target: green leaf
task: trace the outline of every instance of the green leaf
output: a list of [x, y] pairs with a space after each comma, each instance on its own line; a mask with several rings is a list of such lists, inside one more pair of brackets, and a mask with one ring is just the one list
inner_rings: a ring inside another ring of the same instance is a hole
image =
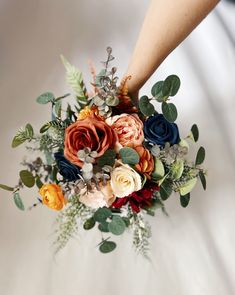
[[127, 228], [128, 226], [129, 228], [130, 223], [130, 219], [126, 217], [122, 217], [123, 220]]
[[126, 164], [134, 165], [138, 163], [139, 163], [140, 158], [138, 153], [133, 149], [128, 147], [123, 147], [125, 148], [121, 148], [119, 152], [123, 163]]
[[103, 253], [109, 253], [113, 251], [116, 247], [116, 243], [111, 241], [105, 241], [100, 245], [99, 250]]
[[3, 184], [0, 184], [0, 188], [7, 191], [14, 191], [14, 188]]
[[83, 227], [85, 230], [89, 230], [93, 228], [94, 227], [96, 222], [92, 216], [91, 218], [90, 218], [87, 220], [85, 222], [83, 226]]
[[204, 190], [206, 190], [206, 178], [203, 172], [204, 171], [199, 171], [199, 177]]
[[26, 138], [21, 138], [16, 135], [13, 139], [12, 143], [11, 147], [12, 145], [12, 148], [15, 148], [22, 144], [26, 141]]
[[141, 112], [144, 116], [150, 116], [155, 112], [155, 108], [154, 107], [150, 102], [148, 97], [146, 96], [142, 96], [139, 101], [139, 108]]
[[46, 104], [50, 102], [53, 102], [55, 99], [54, 95], [52, 94], [54, 93], [49, 92], [45, 92], [47, 93], [44, 93], [38, 97], [36, 101], [38, 102], [36, 103], [42, 104]]
[[105, 152], [100, 158], [99, 157], [97, 162], [100, 167], [102, 167], [106, 165], [108, 165], [112, 167], [113, 167], [115, 163], [116, 153], [114, 150], [108, 149], [110, 150], [105, 151]]
[[105, 222], [100, 223], [98, 227], [98, 229], [102, 232], [109, 232], [108, 225], [109, 223], [105, 221]]
[[161, 185], [160, 190], [161, 199], [165, 201], [166, 200], [169, 198], [172, 192], [172, 188], [169, 182], [165, 181], [163, 181], [165, 182]]
[[180, 200], [181, 206], [185, 208], [186, 207], [188, 206], [190, 199], [190, 193], [189, 193], [185, 195], [180, 195]]
[[26, 170], [22, 170], [21, 172], [20, 170], [19, 176], [20, 174], [20, 179], [21, 179], [24, 185], [30, 188], [34, 186], [35, 184], [35, 179], [32, 173]]
[[162, 105], [162, 112], [166, 120], [172, 123], [173, 122], [176, 120], [178, 115], [176, 107], [173, 103], [169, 103], [163, 102]]
[[32, 125], [28, 123], [25, 128], [25, 130], [29, 139], [31, 138], [32, 139], [34, 135], [34, 131]]
[[191, 128], [191, 132], [195, 142], [197, 142], [199, 138], [199, 130], [197, 125], [195, 123]]
[[111, 222], [108, 225], [108, 227], [109, 231], [115, 235], [120, 235], [125, 231], [126, 225], [122, 218], [118, 215], [114, 215]]
[[181, 195], [183, 196], [191, 192], [195, 186], [197, 182], [197, 178], [195, 178], [197, 177], [193, 178], [188, 181], [184, 184], [180, 186], [178, 190], [179, 190], [180, 194]]
[[93, 218], [94, 216], [95, 221], [99, 222], [100, 223], [105, 222], [108, 217], [112, 216], [112, 214], [111, 210], [105, 207], [101, 208], [100, 208], [95, 212]]
[[172, 179], [176, 180], [180, 178], [182, 175], [184, 168], [184, 160], [180, 159], [176, 159], [172, 165], [171, 169], [171, 173]]
[[155, 181], [159, 180], [163, 178], [165, 174], [165, 171], [164, 166], [161, 160], [157, 158], [155, 158], [155, 162], [153, 174], [152, 172], [151, 176]]
[[43, 186], [43, 183], [39, 177], [37, 177], [36, 180], [36, 184], [39, 189]]
[[56, 116], [60, 118], [61, 116], [62, 107], [62, 103], [60, 100], [56, 102], [54, 106], [54, 108]]
[[151, 92], [152, 96], [156, 98], [158, 100], [159, 98], [163, 98], [162, 91], [163, 86], [164, 82], [165, 81], [158, 81], [158, 82], [154, 84], [151, 90]]
[[205, 149], [201, 146], [198, 151], [197, 154], [196, 158], [195, 165], [199, 165], [202, 164], [205, 158]]
[[175, 96], [177, 93], [180, 87], [180, 82], [181, 84], [179, 77], [175, 75], [169, 75], [165, 80], [162, 87], [162, 92], [163, 96], [167, 96], [167, 97], [171, 96]]
[[25, 209], [24, 205], [20, 196], [18, 192], [14, 193], [14, 196], [13, 196], [15, 204], [20, 210], [24, 211]]

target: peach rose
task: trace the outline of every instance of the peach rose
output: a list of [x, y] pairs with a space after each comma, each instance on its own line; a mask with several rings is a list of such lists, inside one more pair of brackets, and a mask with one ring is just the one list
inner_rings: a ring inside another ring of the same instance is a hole
[[83, 120], [79, 120], [69, 126], [65, 131], [65, 141], [64, 146], [65, 144], [64, 153], [65, 157], [72, 163], [82, 168], [83, 162], [77, 157], [77, 152], [84, 149], [86, 147], [90, 148], [93, 151], [97, 151], [97, 157], [102, 156], [106, 150], [114, 148], [117, 138], [115, 133], [109, 125], [94, 115], [93, 116], [87, 117]]
[[139, 172], [145, 174], [149, 179], [151, 174], [154, 168], [154, 161], [153, 157], [149, 151], [150, 150], [148, 150], [142, 146], [136, 146], [135, 149], [139, 155], [140, 156], [140, 160], [138, 164], [135, 165], [135, 167]]
[[61, 210], [67, 202], [67, 201], [64, 196], [62, 190], [60, 186], [56, 184], [44, 184], [41, 188], [39, 192], [42, 197], [43, 198], [42, 203], [52, 209], [57, 210]]
[[81, 203], [85, 204], [85, 205], [94, 209], [95, 209], [106, 206], [107, 207], [111, 206], [113, 202], [114, 202], [116, 198], [113, 194], [111, 187], [110, 182], [106, 182], [108, 183], [104, 186], [100, 185], [100, 190], [98, 190], [95, 188], [93, 192], [89, 192], [86, 194], [81, 195], [79, 199]]
[[144, 140], [143, 125], [142, 121], [139, 119], [138, 115], [134, 114], [120, 114], [122, 115], [117, 115], [109, 118], [105, 121], [109, 124], [116, 134], [118, 138], [118, 140], [115, 147], [117, 153], [122, 147], [132, 147], [132, 148], [136, 146], [141, 145]]

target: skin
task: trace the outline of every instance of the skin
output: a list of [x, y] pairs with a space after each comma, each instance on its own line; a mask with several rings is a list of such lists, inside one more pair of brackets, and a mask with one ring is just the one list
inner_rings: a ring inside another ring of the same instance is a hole
[[127, 70], [125, 76], [132, 76], [128, 83], [129, 94], [136, 99], [138, 98], [138, 93], [140, 89], [168, 55], [177, 47], [210, 12], [220, 0], [151, 0], [151, 2], [143, 24], [131, 59]]

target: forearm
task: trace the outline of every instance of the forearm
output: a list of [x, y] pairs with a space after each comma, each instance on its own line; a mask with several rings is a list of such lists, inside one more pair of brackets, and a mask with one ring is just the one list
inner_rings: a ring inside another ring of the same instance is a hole
[[134, 93], [138, 91], [173, 49], [175, 49], [190, 33], [206, 16], [220, 0], [152, 0], [144, 21], [132, 58], [127, 71], [125, 75], [131, 75], [132, 77], [128, 84], [130, 93]]

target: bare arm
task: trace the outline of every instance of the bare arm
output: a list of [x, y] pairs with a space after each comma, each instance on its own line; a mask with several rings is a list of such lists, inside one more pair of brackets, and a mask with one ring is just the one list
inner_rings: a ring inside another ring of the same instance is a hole
[[151, 2], [148, 10], [133, 54], [128, 68], [126, 74], [132, 76], [131, 80], [128, 83], [129, 92], [134, 96], [136, 96], [139, 90], [167, 56], [168, 56], [171, 51], [175, 49], [208, 14], [220, 0], [151, 0]]

